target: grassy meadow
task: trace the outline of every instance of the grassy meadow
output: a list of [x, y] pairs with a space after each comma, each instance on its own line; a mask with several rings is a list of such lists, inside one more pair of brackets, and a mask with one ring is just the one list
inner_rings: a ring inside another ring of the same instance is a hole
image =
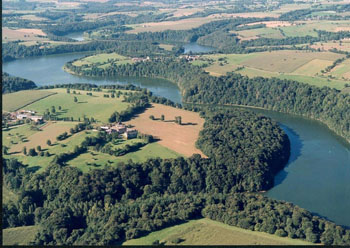
[[24, 227], [19, 227], [3, 229], [3, 236], [2, 245], [8, 245], [6, 246], [17, 245], [27, 245], [32, 241], [33, 241], [37, 232], [38, 232], [39, 226], [22, 226]]
[[89, 66], [93, 64], [98, 64], [100, 68], [102, 68], [110, 66], [112, 62], [119, 65], [119, 64], [123, 64], [132, 63], [132, 61], [130, 58], [120, 55], [116, 53], [102, 53], [95, 55], [86, 57], [82, 59], [78, 60], [73, 63], [74, 66]]
[[168, 245], [248, 245], [310, 245], [312, 244], [304, 241], [280, 237], [265, 233], [247, 230], [225, 224], [205, 218], [206, 219], [192, 220], [183, 224], [177, 225], [163, 229], [159, 231], [153, 232], [141, 238], [129, 240], [123, 243], [123, 245], [151, 245], [158, 241], [163, 244]]
[[47, 97], [51, 95], [55, 94], [55, 92], [44, 90], [28, 90], [24, 91], [20, 91], [12, 93], [2, 95], [2, 109], [3, 111], [7, 111], [9, 112], [19, 110], [19, 109], [32, 103]]

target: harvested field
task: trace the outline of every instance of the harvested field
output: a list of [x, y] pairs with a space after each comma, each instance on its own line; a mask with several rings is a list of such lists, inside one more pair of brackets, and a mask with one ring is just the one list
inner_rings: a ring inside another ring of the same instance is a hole
[[2, 108], [3, 112], [4, 110], [10, 112], [15, 111], [23, 107], [42, 99], [57, 93], [48, 91], [41, 90], [28, 90], [24, 91], [21, 91], [13, 93], [5, 94], [2, 97], [3, 103]]
[[262, 232], [252, 231], [232, 226], [205, 218], [204, 219], [192, 220], [183, 224], [177, 225], [163, 229], [159, 231], [153, 232], [143, 237], [126, 241], [123, 245], [151, 245], [154, 241], [158, 240], [165, 243], [167, 245], [175, 245], [174, 240], [183, 240], [179, 245], [310, 245], [312, 244], [305, 241], [287, 238], [284, 238]]
[[269, 28], [257, 28], [259, 29], [254, 29], [239, 31], [232, 31], [238, 34], [240, 39], [243, 40], [247, 40], [261, 38], [269, 38], [280, 39], [284, 38], [284, 37], [280, 31], [281, 30]]
[[47, 146], [46, 142], [49, 138], [52, 142], [55, 141], [57, 136], [65, 132], [69, 133], [70, 128], [74, 127], [77, 124], [74, 122], [49, 122], [48, 124], [43, 126], [43, 128], [39, 131], [28, 137], [28, 142], [22, 143], [12, 146], [9, 152], [13, 153], [14, 152], [22, 152], [24, 145], [27, 149], [27, 150], [31, 148], [35, 148], [39, 145], [43, 148], [47, 147]]
[[187, 16], [194, 14], [198, 12], [200, 12], [204, 10], [203, 8], [184, 8], [182, 9], [177, 9], [173, 14], [174, 17], [178, 17]]
[[42, 30], [38, 29], [19, 29], [15, 30], [4, 27], [2, 29], [2, 40], [5, 41], [26, 40], [24, 41], [34, 40], [38, 40], [44, 41], [42, 40], [47, 40], [47, 38], [42, 38], [37, 36], [39, 35], [46, 36], [46, 35]]
[[243, 26], [250, 26], [260, 24], [264, 24], [267, 26], [265, 27], [273, 28], [277, 27], [292, 26], [293, 24], [291, 22], [287, 21], [266, 21], [262, 22], [259, 22], [251, 23], [243, 25], [241, 25], [238, 27]]
[[126, 31], [126, 33], [130, 33], [151, 32], [155, 32], [169, 30], [186, 30], [198, 27], [202, 25], [203, 24], [210, 22], [214, 20], [214, 18], [206, 17], [204, 18], [192, 18], [184, 19], [176, 21], [172, 21], [156, 22], [139, 24], [127, 25], [125, 25], [133, 28], [133, 30]]
[[329, 60], [326, 60], [314, 59], [293, 71], [294, 74], [299, 74], [304, 75], [313, 76], [318, 73], [321, 73], [321, 69], [322, 70], [329, 66], [333, 64], [333, 61]]
[[344, 57], [344, 55], [337, 54], [328, 52], [310, 52], [298, 51], [286, 50], [284, 51], [279, 51], [256, 53], [259, 55], [253, 59], [249, 59], [243, 62], [242, 65], [268, 71], [290, 73], [314, 59], [335, 61], [334, 60]]
[[214, 14], [207, 17], [218, 18], [234, 18], [238, 17], [247, 18], [262, 18], [269, 17], [278, 18], [279, 16], [279, 14], [270, 12], [251, 12], [247, 13], [239, 13], [229, 14], [225, 13], [221, 14]]
[[[200, 131], [203, 127], [204, 119], [200, 118], [198, 113], [196, 113], [159, 104], [152, 104], [152, 107], [147, 109], [146, 111], [125, 124], [132, 124], [140, 133], [150, 134], [160, 139], [159, 144], [160, 144], [176, 152], [186, 156], [190, 156], [195, 153], [198, 153], [204, 156], [202, 152], [194, 146]], [[175, 116], [181, 116], [183, 125], [179, 125], [174, 122]], [[165, 116], [165, 121], [157, 120], [152, 120], [148, 117], [152, 115], [156, 118], [160, 118], [163, 113]]]

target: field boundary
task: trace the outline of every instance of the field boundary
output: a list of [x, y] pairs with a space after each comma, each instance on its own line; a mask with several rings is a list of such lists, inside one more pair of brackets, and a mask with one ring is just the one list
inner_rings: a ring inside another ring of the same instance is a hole
[[33, 100], [33, 101], [22, 106], [14, 110], [13, 112], [18, 111], [18, 110], [34, 103], [41, 100], [53, 95], [57, 94], [57, 92], [51, 92], [53, 93], [42, 97], [38, 99]]

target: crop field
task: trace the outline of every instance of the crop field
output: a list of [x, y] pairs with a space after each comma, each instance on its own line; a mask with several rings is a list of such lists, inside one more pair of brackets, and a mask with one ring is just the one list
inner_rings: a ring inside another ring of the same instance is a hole
[[29, 245], [30, 242], [34, 240], [36, 233], [38, 232], [39, 226], [22, 226], [24, 227], [19, 227], [3, 229], [3, 237], [2, 244], [5, 245]]
[[47, 35], [41, 30], [39, 29], [19, 29], [15, 30], [4, 27], [2, 29], [2, 41], [5, 42], [20, 40], [30, 41], [28, 40], [40, 41], [47, 40], [47, 38], [44, 38], [38, 37], [38, 35], [45, 36]]
[[344, 78], [346, 80], [350, 80], [350, 59], [348, 59], [346, 60], [332, 69], [330, 74], [340, 79], [340, 78]]
[[94, 151], [90, 150], [86, 153], [80, 155], [76, 158], [68, 162], [69, 165], [76, 167], [80, 169], [84, 172], [88, 172], [91, 169], [102, 167], [105, 165], [110, 165], [114, 166], [119, 164], [117, 163], [126, 163], [130, 160], [134, 162], [143, 162], [150, 158], [155, 158], [159, 157], [164, 159], [167, 158], [176, 158], [182, 156], [177, 153], [157, 143], [152, 143], [142, 147], [138, 150], [134, 152], [128, 153], [126, 155], [117, 157], [104, 153]]
[[26, 91], [21, 91], [2, 95], [2, 99], [3, 103], [2, 108], [3, 111], [7, 111], [9, 112], [19, 110], [19, 109], [32, 103], [43, 99], [54, 94], [55, 94], [55, 92], [43, 90], [24, 90]]
[[200, 17], [196, 18], [191, 18], [183, 19], [176, 21], [172, 21], [154, 22], [139, 24], [125, 25], [132, 28], [134, 29], [125, 32], [128, 33], [152, 32], [156, 32], [168, 30], [186, 30], [198, 27], [206, 23], [213, 21], [216, 18], [212, 17], [209, 16], [204, 18]]
[[78, 60], [73, 63], [73, 65], [77, 66], [81, 66], [95, 64], [101, 64], [103, 65], [110, 64], [110, 61], [112, 61], [117, 64], [121, 64], [132, 63], [132, 60], [131, 62], [130, 58], [120, 55], [116, 53], [104, 53], [100, 54], [91, 56]]
[[235, 227], [205, 218], [205, 219], [194, 220], [178, 225], [163, 229], [159, 231], [153, 232], [146, 236], [141, 238], [126, 241], [122, 245], [152, 245], [156, 240], [167, 245], [176, 245], [174, 244], [183, 245], [311, 245], [311, 243], [299, 240], [288, 239], [265, 233], [246, 230], [241, 228]]
[[[51, 112], [51, 107], [55, 105], [56, 112], [56, 116], [61, 117], [72, 117], [76, 120], [85, 116], [89, 118], [93, 117], [96, 120], [103, 122], [108, 122], [108, 118], [110, 117], [113, 112], [125, 110], [129, 104], [125, 102], [122, 102], [123, 96], [119, 98], [107, 98], [102, 96], [107, 92], [92, 92], [93, 96], [86, 96], [87, 91], [76, 90], [76, 94], [72, 94], [73, 90], [72, 89], [70, 94], [66, 93], [66, 89], [49, 89], [51, 90], [45, 90], [56, 94], [49, 97], [36, 102], [26, 107], [30, 110], [34, 110], [41, 114], [43, 114], [48, 108]], [[74, 97], [77, 97], [78, 102], [74, 102]], [[61, 105], [61, 110], [57, 109]]]
[[65, 132], [69, 133], [70, 128], [74, 127], [77, 123], [71, 122], [49, 122], [40, 129], [42, 131], [38, 131], [31, 135], [26, 138], [27, 141], [16, 144], [12, 146], [11, 147], [9, 152], [13, 153], [17, 153], [22, 152], [22, 150], [24, 146], [28, 149], [33, 148], [35, 148], [40, 145], [43, 148], [47, 147], [46, 141], [49, 139], [53, 142], [55, 141], [57, 136]]
[[[321, 70], [332, 64], [335, 60], [344, 56], [339, 54], [328, 52], [308, 52], [300, 51], [287, 50], [283, 51], [278, 51], [257, 53], [245, 54], [227, 54], [205, 55], [199, 60], [194, 62], [194, 64], [207, 63], [212, 63], [203, 69], [214, 76], [219, 76], [224, 75], [228, 72], [233, 71], [249, 77], [255, 77], [259, 76], [266, 77], [277, 77], [283, 79], [289, 79], [321, 87], [325, 86], [342, 89], [347, 82], [348, 68], [346, 64], [342, 65], [339, 65], [338, 73], [332, 74], [337, 79], [332, 79], [322, 76]], [[260, 62], [264, 60], [264, 64]], [[239, 66], [241, 69], [237, 70]]]
[[[142, 133], [149, 134], [160, 139], [159, 144], [160, 144], [178, 153], [186, 156], [190, 156], [194, 153], [200, 153], [203, 157], [203, 153], [195, 147], [195, 143], [198, 138], [199, 133], [202, 128], [204, 123], [204, 119], [200, 118], [198, 113], [188, 111], [171, 107], [158, 104], [153, 104], [151, 108], [149, 108], [143, 113], [126, 123], [132, 125]], [[179, 125], [174, 122], [175, 116], [181, 116], [183, 125]], [[148, 117], [152, 115], [156, 118], [160, 118], [163, 113], [165, 116], [165, 121], [157, 120], [152, 120]]]

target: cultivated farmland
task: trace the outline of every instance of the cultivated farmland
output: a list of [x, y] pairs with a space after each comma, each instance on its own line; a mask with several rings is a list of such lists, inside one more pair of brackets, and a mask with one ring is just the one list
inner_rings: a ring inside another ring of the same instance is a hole
[[[150, 134], [160, 139], [159, 144], [160, 144], [176, 152], [186, 156], [190, 156], [194, 153], [200, 153], [203, 157], [203, 153], [195, 147], [195, 143], [198, 138], [199, 133], [202, 128], [204, 123], [204, 119], [200, 118], [198, 113], [188, 111], [171, 107], [158, 104], [153, 104], [151, 108], [149, 108], [143, 113], [126, 123], [132, 125], [143, 133]], [[179, 125], [174, 122], [175, 116], [181, 116], [183, 125]], [[165, 116], [165, 121], [157, 120], [152, 120], [148, 117], [152, 115], [156, 118], [160, 118], [163, 113]]]

